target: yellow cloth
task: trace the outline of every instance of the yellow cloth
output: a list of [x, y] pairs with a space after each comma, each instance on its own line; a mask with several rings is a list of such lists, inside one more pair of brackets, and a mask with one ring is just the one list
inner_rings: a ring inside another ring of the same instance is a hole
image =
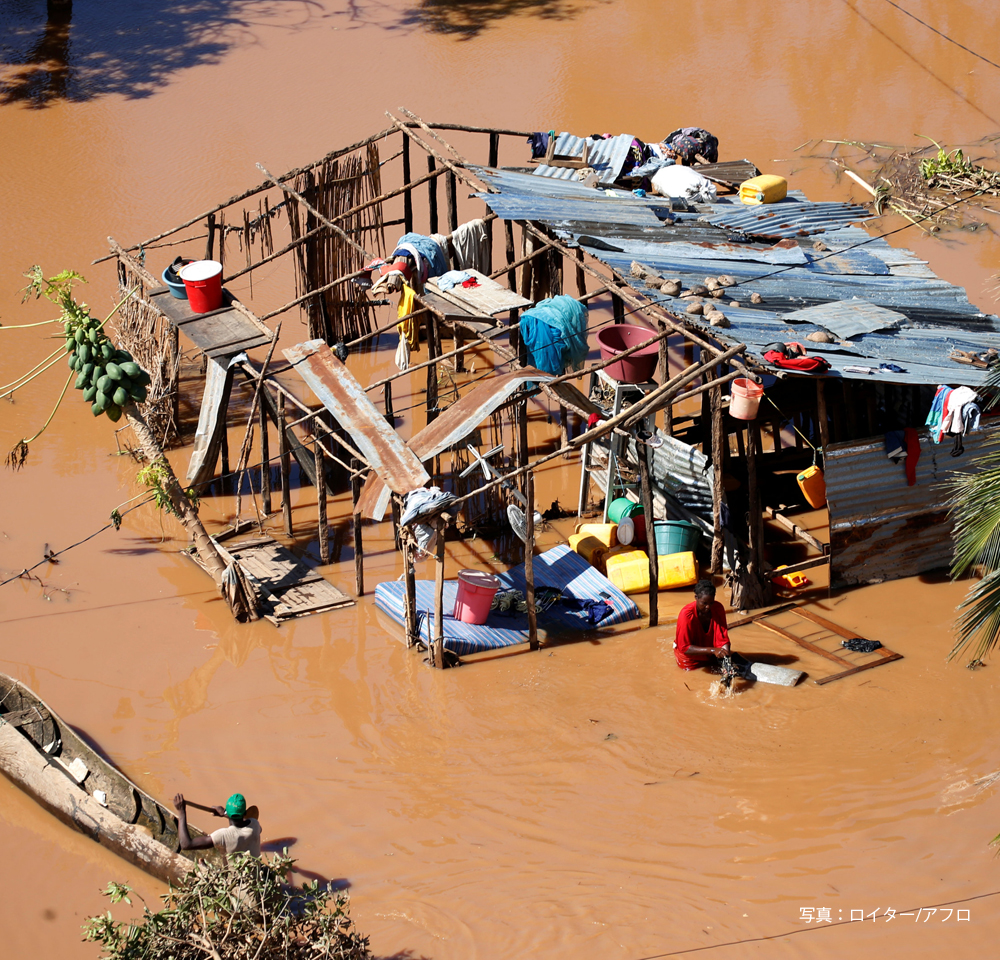
[[[419, 335], [416, 317], [410, 317], [397, 325], [397, 329], [401, 338], [405, 338], [410, 350], [417, 351], [419, 344]], [[414, 296], [414, 290], [404, 283], [399, 303], [397, 316], [400, 318], [405, 317], [413, 312]]]

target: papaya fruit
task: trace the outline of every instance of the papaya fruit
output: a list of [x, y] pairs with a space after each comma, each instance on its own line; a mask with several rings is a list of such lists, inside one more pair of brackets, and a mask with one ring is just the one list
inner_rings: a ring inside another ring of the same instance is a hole
[[114, 381], [119, 381], [122, 376], [122, 372], [120, 366], [113, 361], [109, 361], [106, 365], [105, 370], [107, 376]]
[[141, 368], [133, 361], [127, 361], [120, 364], [120, 367], [124, 375], [133, 380], [138, 377]]
[[84, 389], [88, 382], [86, 375], [82, 372], [80, 372], [77, 377], [74, 385], [75, 389], [80, 390]]
[[83, 398], [85, 402], [92, 403], [96, 394], [97, 390], [95, 386], [91, 385], [86, 388], [83, 393]]
[[82, 344], [86, 338], [86, 332], [83, 327], [78, 327], [73, 334], [77, 344]]
[[97, 327], [93, 326], [88, 329], [87, 334], [87, 338], [91, 344], [95, 344], [98, 342], [99, 334]]
[[99, 392], [104, 393], [113, 392], [114, 384], [112, 380], [105, 374], [100, 377], [97, 381], [96, 386]]
[[101, 344], [100, 350], [102, 356], [105, 361], [108, 361], [112, 359], [114, 355], [114, 350], [109, 341], [106, 341]]
[[63, 326], [64, 330], [64, 334], [69, 338], [72, 334], [72, 323], [69, 321], [64, 321]]
[[140, 372], [138, 377], [136, 378], [136, 382], [144, 386], [148, 387], [151, 383], [151, 377], [145, 370], [140, 368]]
[[114, 392], [113, 397], [114, 404], [119, 407], [123, 407], [129, 400], [129, 394], [123, 387], [119, 386]]
[[122, 407], [112, 404], [107, 407], [106, 412], [109, 418], [113, 422], [117, 422], [120, 418], [122, 414]]
[[91, 361], [91, 347], [85, 343], [79, 346], [76, 352], [83, 365]]
[[72, 370], [76, 370], [77, 358], [75, 354], [70, 354], [67, 358], [68, 367]]
[[144, 403], [147, 397], [147, 389], [143, 384], [134, 383], [130, 392], [131, 399], [138, 403]]
[[95, 368], [95, 364], [91, 362], [83, 365], [81, 372], [83, 375], [87, 377], [89, 382]]
[[99, 382], [101, 377], [104, 376], [103, 367], [96, 364], [90, 376], [90, 383], [96, 387]]
[[74, 337], [71, 336], [67, 338], [66, 345], [66, 349], [67, 353], [74, 353], [77, 345]]
[[94, 402], [93, 406], [98, 408], [98, 413], [103, 412], [110, 403], [110, 398], [102, 391], [98, 388], [94, 398]]
[[103, 412], [103, 408], [99, 407], [95, 401], [91, 406], [91, 410], [94, 417], [100, 416]]

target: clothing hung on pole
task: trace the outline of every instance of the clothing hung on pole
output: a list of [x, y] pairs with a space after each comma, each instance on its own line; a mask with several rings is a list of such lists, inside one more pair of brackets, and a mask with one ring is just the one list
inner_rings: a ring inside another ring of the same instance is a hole
[[488, 276], [491, 271], [489, 240], [484, 220], [474, 219], [459, 226], [450, 236], [451, 244], [454, 251], [453, 268], [464, 270], [473, 269]]
[[589, 313], [586, 306], [568, 295], [561, 295], [541, 301], [534, 307], [524, 312], [521, 317], [520, 330], [528, 349], [528, 364], [553, 375], [560, 375], [568, 369], [578, 369], [585, 358], [589, 349], [587, 341], [587, 321]]

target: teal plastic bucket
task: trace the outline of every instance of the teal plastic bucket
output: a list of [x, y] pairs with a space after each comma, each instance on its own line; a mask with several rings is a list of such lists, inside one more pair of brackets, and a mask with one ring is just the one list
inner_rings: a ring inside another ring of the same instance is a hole
[[612, 501], [608, 508], [608, 518], [609, 522], [618, 524], [625, 517], [632, 517], [636, 515], [640, 515], [644, 513], [644, 509], [642, 505], [633, 501], [626, 497], [619, 497]]
[[654, 523], [656, 548], [658, 556], [664, 556], [677, 553], [697, 551], [700, 540], [700, 530], [698, 526], [687, 521], [663, 520]]

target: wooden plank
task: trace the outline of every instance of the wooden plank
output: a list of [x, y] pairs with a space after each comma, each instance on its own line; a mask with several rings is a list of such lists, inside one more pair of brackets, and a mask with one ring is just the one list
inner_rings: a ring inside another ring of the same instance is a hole
[[[789, 602], [747, 616], [728, 623], [728, 630], [754, 623], [765, 617], [778, 614], [787, 610], [795, 606], [795, 602]], [[669, 622], [677, 622], [675, 618]]]
[[394, 492], [404, 495], [425, 485], [430, 477], [418, 459], [375, 407], [360, 384], [322, 340], [312, 340], [282, 351], [316, 395], [347, 432], [367, 462]]
[[815, 557], [779, 568], [775, 568], [770, 574], [772, 577], [801, 572], [821, 566], [829, 564], [831, 559], [830, 555], [823, 555], [825, 556]]
[[902, 659], [902, 655], [893, 653], [891, 655], [881, 658], [869, 663], [854, 667], [845, 671], [825, 677], [819, 678], [813, 681], [818, 685], [822, 685], [881, 665], [896, 660]]
[[194, 444], [186, 476], [187, 482], [195, 487], [213, 478], [216, 464], [221, 450], [223, 434], [226, 428], [226, 417], [232, 385], [234, 372], [225, 361], [210, 357], [207, 361], [206, 379]]
[[466, 288], [459, 285], [442, 291], [432, 279], [426, 286], [437, 295], [458, 305], [470, 313], [477, 315], [491, 316], [530, 306], [531, 301], [511, 291], [493, 279], [474, 269], [465, 270], [476, 278], [479, 285], [471, 288]]
[[758, 625], [785, 638], [806, 649], [836, 663], [841, 666], [852, 667], [851, 662], [843, 659], [802, 638], [798, 637], [786, 630], [773, 624], [766, 623], [766, 619], [763, 618], [757, 621]]
[[175, 298], [164, 288], [149, 293], [149, 302], [174, 326], [180, 329], [201, 349], [211, 357], [225, 353], [232, 354], [271, 342], [274, 333], [260, 321], [228, 291], [223, 290], [223, 306], [217, 310], [199, 314], [192, 311], [188, 301]]
[[793, 612], [797, 615], [814, 623], [832, 633], [836, 634], [845, 639], [865, 639], [858, 634], [828, 620], [803, 607], [797, 607]]
[[830, 545], [819, 540], [783, 514], [770, 507], [765, 507], [763, 512], [766, 517], [774, 520], [790, 532], [796, 538], [825, 554], [829, 553]]

